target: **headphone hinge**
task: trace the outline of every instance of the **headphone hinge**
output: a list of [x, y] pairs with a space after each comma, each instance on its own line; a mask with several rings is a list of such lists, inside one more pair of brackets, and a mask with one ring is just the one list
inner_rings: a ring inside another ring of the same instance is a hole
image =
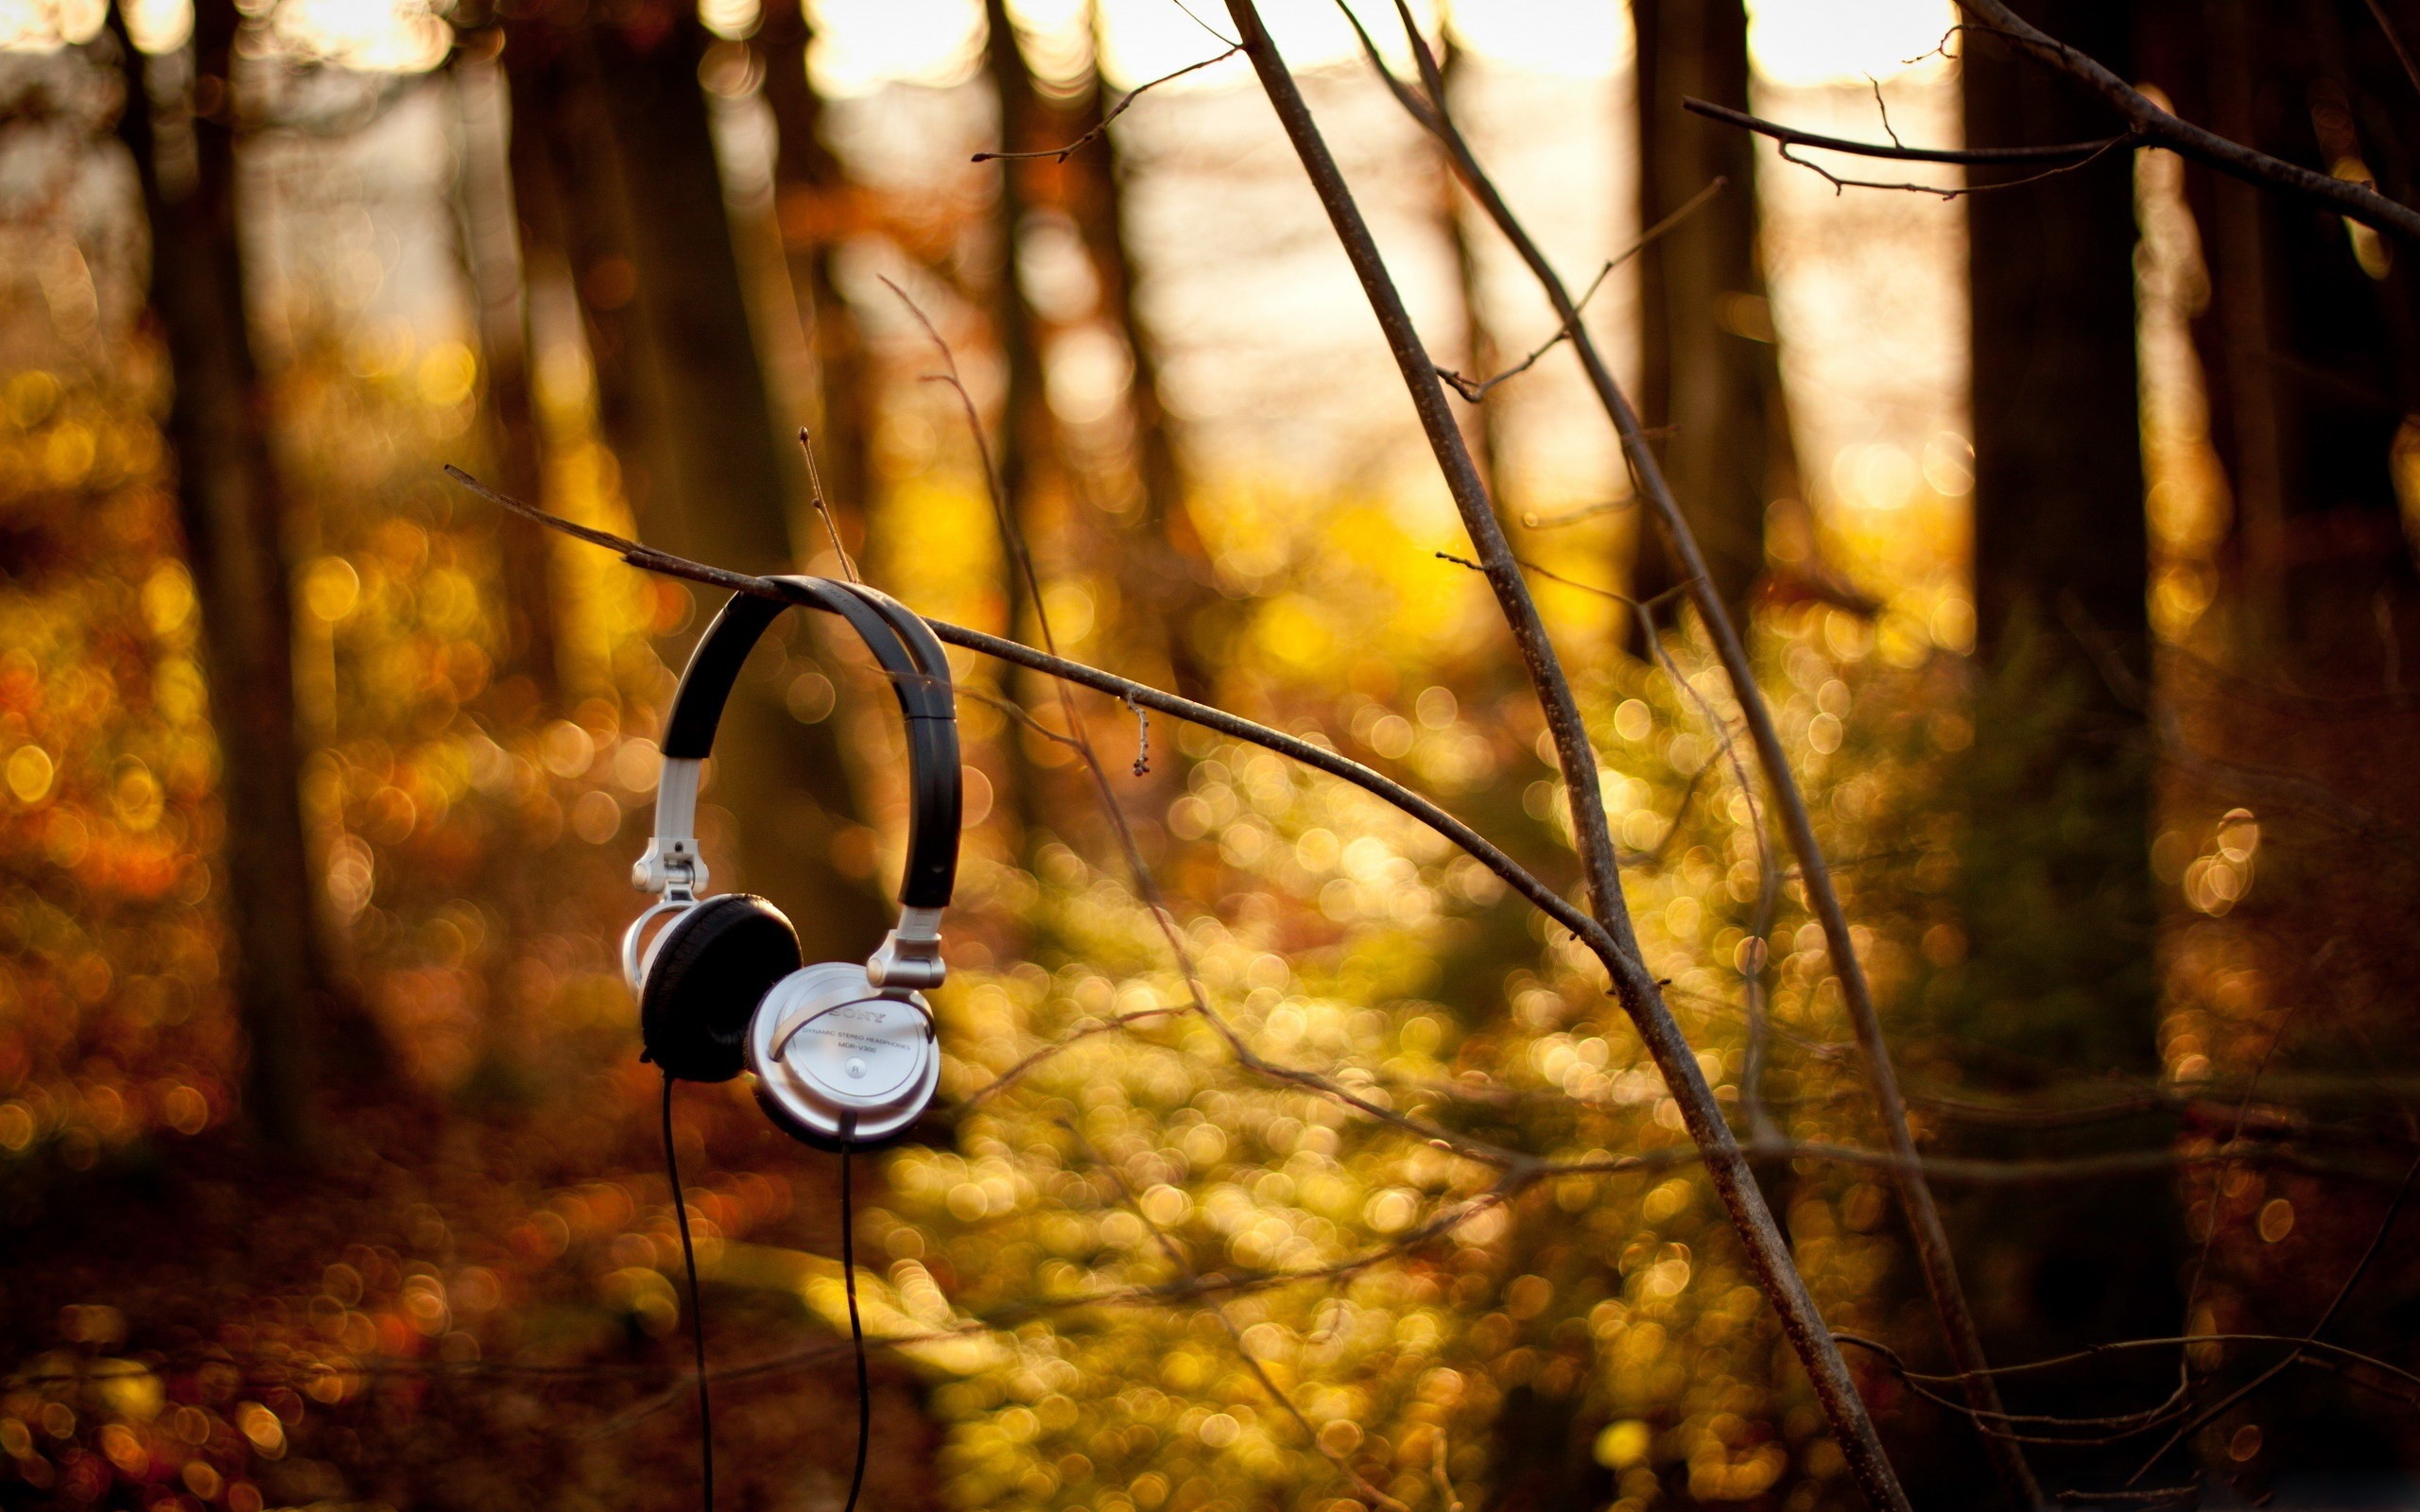
[[946, 977], [938, 931], [942, 909], [911, 906], [903, 910], [902, 919], [866, 964], [867, 980], [877, 988], [917, 990], [939, 987]]
[[664, 894], [667, 901], [694, 902], [707, 885], [708, 871], [695, 837], [682, 836], [667, 841], [659, 836], [650, 838], [647, 850], [631, 868], [632, 885], [642, 891]]

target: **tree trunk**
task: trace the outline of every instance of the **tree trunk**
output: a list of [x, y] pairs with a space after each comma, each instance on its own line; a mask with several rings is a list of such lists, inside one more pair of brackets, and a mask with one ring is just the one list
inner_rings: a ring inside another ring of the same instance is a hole
[[[451, 70], [462, 132], [462, 159], [457, 185], [461, 256], [475, 308], [487, 420], [495, 455], [496, 486], [510, 495], [535, 501], [544, 497], [541, 437], [530, 387], [530, 342], [523, 266], [506, 145], [509, 137], [505, 78], [492, 57], [457, 56]], [[511, 701], [540, 712], [554, 707], [558, 683], [551, 535], [515, 520], [496, 524], [507, 618], [503, 685], [521, 679], [528, 693]]]
[[[1220, 639], [1225, 627], [1205, 621], [1224, 601], [1215, 589], [1215, 569], [1190, 512], [1190, 483], [1162, 392], [1158, 344], [1139, 307], [1140, 268], [1129, 237], [1125, 194], [1126, 165], [1114, 126], [1068, 160], [1070, 202], [1102, 290], [1102, 308], [1127, 347], [1132, 367], [1126, 399], [1143, 519], [1138, 580], [1126, 586], [1159, 619], [1162, 646], [1176, 689], [1183, 696], [1207, 700], [1215, 696], [1215, 672], [1202, 642]], [[1096, 25], [1095, 72], [1073, 134], [1095, 129], [1108, 107], [1098, 67], [1100, 40]]]
[[[1961, 892], [1972, 950], [1946, 1014], [1972, 1077], [2005, 1091], [2073, 1074], [2155, 1074], [2158, 1065], [2148, 687], [2147, 556], [2135, 354], [2134, 180], [2130, 157], [2114, 153], [2077, 170], [1968, 198], [1972, 344], [1974, 584], [1979, 624], [1974, 747], [1965, 765], [1970, 817]], [[1984, 1288], [1983, 1332], [1995, 1355], [2034, 1354], [2171, 1326], [2181, 1304], [2173, 1265], [2183, 1239], [2171, 1180], [2144, 1177], [2046, 1194], [1969, 1196], [1952, 1216], [1967, 1274], [2004, 1279]], [[1970, 31], [1964, 66], [1965, 138], [1976, 146], [2074, 141], [2112, 130], [2106, 108], [2051, 72]], [[2032, 0], [2028, 18], [2133, 77], [2135, 7], [2100, 0]], [[1960, 1150], [1980, 1156], [2075, 1154], [2062, 1137], [1970, 1131]], [[2054, 1410], [2086, 1412], [2152, 1383], [2128, 1362], [2109, 1368]], [[2108, 1450], [2045, 1456], [2046, 1483], [2093, 1482], [2118, 1464]], [[2012, 1383], [2011, 1410], [2047, 1410], [2021, 1380]], [[1975, 182], [2011, 181], [2023, 173], [1976, 170]]]
[[[1007, 375], [1003, 418], [994, 441], [994, 456], [1008, 519], [1004, 524], [1001, 566], [1010, 636], [1024, 637], [1036, 609], [1025, 575], [1036, 522], [1041, 487], [1056, 456], [1056, 427], [1048, 405], [1042, 349], [1045, 323], [1026, 295], [1017, 269], [1024, 223], [1037, 201], [1043, 163], [1011, 161], [1002, 163], [993, 219], [997, 266], [993, 287], [993, 324]], [[1043, 102], [1003, 0], [985, 0], [987, 69], [998, 100], [1004, 150], [1029, 151], [1059, 144], [1045, 141], [1054, 121]], [[1014, 730], [1008, 739], [1008, 809], [1022, 833], [1030, 835], [1039, 820], [1037, 779], [1026, 747], [1029, 736]]]
[[828, 502], [851, 551], [861, 546], [876, 484], [871, 448], [875, 407], [875, 373], [856, 312], [838, 286], [836, 258], [851, 221], [853, 190], [842, 165], [821, 138], [822, 104], [806, 73], [806, 55], [812, 36], [802, 7], [794, 2], [770, 5], [754, 41], [765, 63], [764, 97], [777, 127], [777, 152], [774, 169], [776, 216], [795, 299], [815, 365], [812, 435]]
[[593, 378], [597, 426], [619, 461], [622, 490], [643, 522], [648, 519], [661, 469], [641, 393], [635, 298], [637, 274], [631, 251], [632, 213], [624, 187], [592, 60], [579, 30], [534, 23], [508, 26], [505, 56], [512, 123], [509, 153], [513, 197], [527, 246], [560, 255], [572, 282]]
[[[2014, 807], [1994, 796], [1979, 817], [1978, 842], [2010, 849], [1972, 873], [1978, 979], [2040, 1034], [2058, 1036], [2068, 1051], [2144, 1060], [2151, 1040], [2149, 802], [2142, 688], [2147, 676], [2146, 548], [2137, 412], [2132, 258], [2135, 239], [2131, 164], [2113, 156], [2071, 173], [1970, 198], [1975, 582], [1980, 656], [1986, 681], [1975, 748]], [[1965, 68], [1967, 140], [1983, 145], [2072, 141], [2106, 128], [2105, 112], [2076, 87], [1996, 47], [1979, 47]], [[2133, 25], [2128, 8], [2062, 0], [2032, 7], [2038, 24], [2127, 74]]]
[[[1770, 317], [1757, 256], [1754, 140], [1748, 133], [1686, 113], [1681, 100], [1689, 94], [1745, 109], [1749, 105], [1745, 11], [1739, 0], [1634, 0], [1642, 229], [1665, 220], [1719, 177], [1729, 180], [1718, 198], [1640, 252], [1642, 343], [1641, 415], [1647, 425], [1673, 428], [1663, 443], [1665, 469], [1726, 606], [1744, 624], [1750, 593], [1763, 570], [1765, 507], [1796, 487]], [[1633, 593], [1648, 599], [1674, 586], [1677, 571], [1649, 530], [1640, 530]]]
[[[2213, 439], [2231, 483], [2236, 513], [2222, 558], [2231, 648], [2246, 664], [2286, 657], [2297, 676], [2375, 668], [2381, 655], [2373, 606], [2411, 583], [2411, 549], [2403, 538], [2392, 456], [2408, 415], [2420, 413], [2420, 364], [2411, 249], [2355, 232], [2343, 221], [2196, 167], [2187, 170], [2187, 196], [2204, 232], [2211, 298], [2197, 330], [2209, 394]], [[2364, 4], [2314, 0], [2273, 12], [2237, 0], [2162, 25], [2152, 76], [2187, 110], [2204, 109], [2214, 130], [2315, 171], [2372, 178], [2382, 192], [2406, 201], [2420, 184], [2414, 160], [2420, 108]]]
[[[754, 574], [792, 571], [814, 548], [790, 500], [799, 472], [778, 427], [750, 319], [699, 72], [705, 34], [690, 12], [658, 5], [604, 25], [533, 38], [527, 92], [545, 115], [523, 114], [556, 134], [554, 163], [571, 190], [574, 269], [598, 369], [599, 407], [610, 436], [648, 461], [648, 475], [628, 491], [648, 540], [693, 558]], [[783, 689], [763, 676], [745, 676], [726, 711], [710, 799], [735, 814], [739, 876], [720, 879], [769, 897], [789, 915], [809, 960], [860, 958], [879, 941], [885, 915], [873, 896], [832, 863], [833, 839], [856, 812], [833, 721], [803, 726], [786, 712]]]
[[[2416, 726], [2406, 682], [2420, 617], [2420, 581], [2413, 574], [2413, 415], [2420, 414], [2413, 248], [2379, 240], [2338, 218], [2187, 163], [2182, 183], [2202, 243], [2209, 296], [2194, 325], [2214, 446], [2234, 510], [2193, 553], [2216, 572], [2216, 595], [2185, 633], [2187, 647], [2219, 668], [2182, 659], [2162, 707], [2186, 743], [2222, 763], [2285, 773], [2381, 816], [2376, 829], [2340, 833], [2220, 767], [2173, 771], [2167, 819], [2198, 844], [2215, 815], [2240, 803], [2256, 810], [2266, 834], [2260, 882], [2220, 919], [2179, 914], [2169, 1033], [2206, 1043], [2214, 1076], [2273, 1076], [2294, 1066], [2409, 1064], [2412, 1046], [2395, 958], [2420, 881], [2394, 827], [2413, 820], [2414, 787], [2377, 753], [2412, 747]], [[2178, 113], [2284, 161], [2375, 185], [2405, 204], [2420, 190], [2420, 99], [2380, 27], [2394, 26], [2407, 47], [2420, 39], [2407, 0], [2302, 0], [2276, 6], [2162, 0], [2148, 9], [2142, 74], [2173, 98]], [[2236, 1292], [2250, 1315], [2316, 1315], [2355, 1263], [2374, 1220], [2347, 1215], [2284, 1267], [2243, 1212], [2227, 1206], [2213, 1174], [2183, 1184], [2198, 1214], [2215, 1212], [2204, 1294]], [[2330, 1385], [2281, 1379], [2262, 1394], [2263, 1449], [2246, 1464], [2214, 1435], [2192, 1447], [2252, 1499], [2281, 1468], [2323, 1464], [2344, 1481], [2399, 1473], [2394, 1448]], [[2333, 1325], [2338, 1336], [2405, 1340], [2410, 1328], [2366, 1281]], [[2244, 1002], [2212, 1005], [2203, 991], [2215, 959], [2256, 986]]]
[[144, 56], [130, 44], [122, 16], [111, 16], [128, 80], [119, 129], [137, 167], [152, 245], [150, 305], [164, 339], [174, 388], [166, 433], [176, 457], [178, 505], [199, 608], [226, 818], [223, 891], [235, 942], [234, 994], [249, 1047], [245, 1110], [256, 1133], [271, 1145], [298, 1151], [311, 1137], [309, 1097], [319, 1034], [339, 1004], [331, 983], [300, 800], [301, 754], [293, 691], [289, 561], [285, 558], [284, 500], [269, 446], [268, 404], [250, 343], [247, 288], [239, 225], [231, 68], [240, 17], [232, 0], [197, 0], [194, 22], [195, 85], [188, 97], [153, 103]]

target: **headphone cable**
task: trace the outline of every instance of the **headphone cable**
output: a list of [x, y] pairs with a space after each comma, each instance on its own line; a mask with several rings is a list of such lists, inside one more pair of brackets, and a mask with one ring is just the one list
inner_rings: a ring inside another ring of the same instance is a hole
[[690, 1312], [697, 1374], [698, 1398], [700, 1419], [700, 1450], [703, 1506], [706, 1512], [715, 1512], [715, 1484], [712, 1411], [706, 1360], [706, 1349], [696, 1255], [678, 1167], [672, 1119], [674, 1077], [668, 1070], [665, 1074], [662, 1106], [662, 1134], [670, 1186], [690, 1291]]
[[872, 1407], [868, 1358], [855, 1282], [854, 1246], [854, 1217], [851, 1179], [851, 1144], [845, 1133], [840, 1145], [840, 1229], [844, 1281], [856, 1363], [859, 1422], [854, 1474], [844, 1512], [856, 1512], [866, 1472], [870, 1441]]
[[[705, 1512], [713, 1512], [715, 1504], [712, 1410], [701, 1305], [694, 1242], [680, 1177], [672, 1120], [673, 1075], [666, 1073], [662, 1104], [662, 1131], [667, 1172], [690, 1291], [690, 1309], [701, 1429], [700, 1445], [702, 1497]], [[858, 1432], [852, 1483], [844, 1512], [856, 1512], [863, 1487], [870, 1448], [872, 1404], [869, 1363], [855, 1280], [854, 1223], [851, 1146], [844, 1139], [840, 1154], [840, 1222], [843, 1275], [856, 1373]]]

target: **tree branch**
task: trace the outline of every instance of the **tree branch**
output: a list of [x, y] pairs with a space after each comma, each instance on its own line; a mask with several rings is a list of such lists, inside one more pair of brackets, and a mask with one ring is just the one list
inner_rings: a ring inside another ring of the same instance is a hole
[[2187, 122], [2164, 110], [2087, 54], [2037, 29], [1999, 0], [1958, 0], [1962, 9], [2042, 65], [2081, 81], [2126, 118], [2141, 142], [2165, 147], [2256, 187], [2281, 191], [2409, 242], [2420, 243], [2420, 212], [2368, 188], [2274, 158]]
[[[1866, 1075], [1895, 1162], [1895, 1183], [1929, 1294], [1954, 1361], [1965, 1372], [1988, 1366], [1932, 1194], [1925, 1181], [1872, 991], [1789, 761], [1739, 636], [1642, 427], [1552, 265], [1480, 165], [1446, 107], [1437, 64], [1403, 0], [1396, 0], [1402, 26], [1430, 90], [1432, 110], [1412, 112], [1437, 134], [1461, 180], [1520, 256], [1566, 326], [1589, 383], [1620, 438], [1637, 495], [1646, 498], [1668, 548], [1671, 550], [1737, 699], [1798, 866], [1808, 903], [1819, 919], [1856, 1031]], [[1842, 1429], [1842, 1446], [1870, 1500], [1901, 1502], [1902, 1495], [1876, 1444], [1872, 1468], [1860, 1460], [1859, 1443]], [[2019, 1505], [2040, 1505], [2041, 1490], [2020, 1453], [1985, 1441], [1996, 1471]], [[1975, 1375], [1969, 1389], [1978, 1410], [2000, 1410], [1990, 1377]], [[1382, 60], [1370, 48], [1372, 65], [1387, 75]]]
[[1693, 113], [1744, 129], [1789, 146], [1799, 146], [1875, 159], [1977, 166], [2007, 164], [2081, 164], [2115, 147], [2142, 141], [2140, 133], [2129, 132], [2104, 139], [2051, 146], [1951, 149], [1884, 146], [1808, 132], [1696, 97], [1684, 97], [1684, 108]]
[[1090, 129], [1062, 147], [1030, 151], [981, 151], [974, 154], [971, 161], [977, 163], [996, 161], [1051, 160], [1063, 163], [1077, 151], [1106, 132], [1113, 122], [1126, 112], [1149, 90], [1225, 60], [1240, 49], [1232, 45], [1225, 51], [1150, 80], [1129, 92]]
[[[1601, 927], [1485, 837], [1426, 797], [1334, 750], [1242, 717], [1094, 667], [1045, 653], [1019, 643], [943, 621], [926, 621], [942, 641], [1113, 696], [1263, 747], [1362, 788], [1454, 843], [1554, 920], [1598, 948]], [[450, 478], [480, 497], [525, 519], [610, 551], [629, 564], [648, 572], [794, 605], [802, 601], [775, 581], [706, 565], [550, 513], [493, 490], [450, 464], [443, 470]]]
[[[1252, 0], [1226, 0], [1247, 55], [1363, 287], [1545, 713], [1570, 799], [1574, 833], [1595, 917], [1620, 948], [1599, 955], [1614, 977], [1617, 998], [1666, 1080], [1744, 1248], [1747, 1264], [1806, 1368], [1854, 1476], [1873, 1507], [1899, 1512], [1910, 1505], [1861, 1400], [1687, 1041], [1636, 954], [1599, 786], [1599, 766], [1567, 679], [1444, 397], [1444, 390], [1356, 201]], [[1404, 18], [1429, 84], [1431, 113], [1460, 161], [1469, 156], [1445, 122], [1441, 75], [1407, 13]], [[1554, 309], [1582, 351], [1595, 350], [1565, 293]], [[1481, 199], [1499, 219], [1509, 219], [1490, 186]], [[1692, 549], [1689, 571], [1704, 576]]]
[[[1719, 175], [1695, 196], [1645, 232], [1622, 251], [1604, 263], [1575, 302], [1575, 309], [1582, 311], [1613, 270], [1676, 228], [1726, 189], [1729, 180]], [[1438, 369], [1438, 375], [1467, 402], [1478, 404], [1497, 386], [1527, 371], [1571, 335], [1567, 322], [1517, 364], [1485, 379], [1471, 379], [1452, 370]]]

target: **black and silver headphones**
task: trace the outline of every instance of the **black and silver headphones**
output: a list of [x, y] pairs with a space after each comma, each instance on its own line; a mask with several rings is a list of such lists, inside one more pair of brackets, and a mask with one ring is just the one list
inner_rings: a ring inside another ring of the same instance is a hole
[[709, 876], [694, 832], [700, 778], [726, 701], [750, 650], [786, 605], [746, 593], [730, 599], [700, 640], [681, 679], [665, 732], [653, 835], [632, 872], [634, 886], [663, 897], [631, 923], [621, 943], [624, 973], [638, 996], [646, 1055], [671, 1078], [719, 1083], [749, 1070], [759, 1103], [785, 1131], [818, 1147], [863, 1147], [901, 1134], [925, 1110], [935, 1092], [941, 1069], [932, 1011], [921, 991], [943, 982], [938, 926], [956, 877], [961, 810], [959, 754], [950, 676], [942, 644], [923, 620], [890, 596], [864, 585], [806, 576], [773, 577], [800, 604], [828, 609], [847, 622], [890, 678], [907, 720], [911, 814], [899, 922], [867, 963], [804, 964], [794, 927], [769, 901], [743, 892], [703, 897]]

